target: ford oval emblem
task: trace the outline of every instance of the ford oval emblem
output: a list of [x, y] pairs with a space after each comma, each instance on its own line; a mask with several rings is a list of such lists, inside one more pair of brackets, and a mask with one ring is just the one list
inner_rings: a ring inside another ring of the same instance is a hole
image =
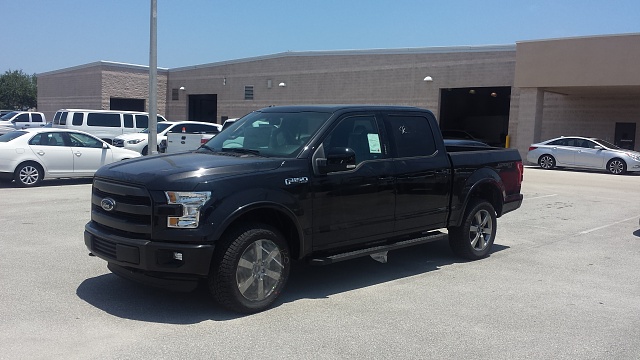
[[105, 198], [101, 200], [101, 207], [106, 211], [111, 211], [116, 207], [116, 203], [114, 199], [110, 198]]

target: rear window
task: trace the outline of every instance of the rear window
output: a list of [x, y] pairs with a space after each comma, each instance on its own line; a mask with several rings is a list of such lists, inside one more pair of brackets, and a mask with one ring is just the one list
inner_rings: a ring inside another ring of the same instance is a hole
[[0, 135], [0, 142], [8, 142], [19, 137], [24, 135], [28, 133], [24, 131], [11, 131], [3, 135]]
[[100, 113], [89, 113], [87, 117], [87, 126], [106, 127], [121, 127], [121, 119], [120, 114]]

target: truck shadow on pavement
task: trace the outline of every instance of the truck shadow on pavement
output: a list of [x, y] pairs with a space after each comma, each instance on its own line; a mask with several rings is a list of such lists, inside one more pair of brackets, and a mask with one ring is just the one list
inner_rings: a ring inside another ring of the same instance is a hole
[[[388, 262], [384, 264], [373, 260], [368, 256], [326, 266], [311, 266], [304, 263], [293, 263], [288, 283], [282, 295], [277, 299], [271, 308], [276, 308], [303, 299], [324, 299], [336, 294], [367, 287], [438, 270], [443, 266], [459, 263], [468, 262], [455, 256], [450, 250], [446, 239], [393, 251], [388, 253]], [[111, 315], [126, 319], [167, 324], [193, 324], [208, 320], [219, 321], [231, 320], [247, 316], [258, 316], [265, 312], [254, 315], [244, 315], [230, 312], [217, 305], [208, 294], [206, 287], [202, 286], [190, 293], [173, 292], [137, 284], [110, 273], [85, 280], [77, 288], [76, 293], [79, 298]], [[492, 254], [509, 248], [498, 244], [493, 244]]]

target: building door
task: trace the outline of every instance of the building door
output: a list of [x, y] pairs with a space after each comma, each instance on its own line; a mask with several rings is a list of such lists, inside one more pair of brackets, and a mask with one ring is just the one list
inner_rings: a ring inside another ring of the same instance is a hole
[[622, 148], [630, 150], [634, 150], [635, 146], [636, 123], [616, 123], [615, 126], [614, 144]]
[[217, 123], [217, 94], [198, 94], [196, 95], [189, 95], [188, 106], [188, 120]]

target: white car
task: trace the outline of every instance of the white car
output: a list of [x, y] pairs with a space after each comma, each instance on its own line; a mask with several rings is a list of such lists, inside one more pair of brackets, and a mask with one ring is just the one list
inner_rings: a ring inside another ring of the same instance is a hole
[[[220, 132], [222, 126], [218, 124], [204, 122], [190, 121], [165, 121], [157, 124], [157, 140], [158, 150], [161, 150], [160, 145], [164, 142], [166, 145], [167, 133], [186, 133], [209, 134], [213, 136]], [[148, 155], [148, 136], [149, 130], [147, 129], [140, 132], [120, 135], [114, 138], [113, 145], [136, 151], [144, 155]]]
[[0, 136], [0, 179], [7, 180], [15, 180], [16, 184], [23, 187], [30, 187], [38, 185], [44, 178], [57, 178], [90, 177], [102, 166], [114, 162], [142, 156], [139, 153], [124, 149], [120, 149], [108, 144], [97, 137], [81, 131], [53, 128], [34, 128], [32, 129], [16, 130]]
[[538, 164], [542, 169], [551, 169], [557, 167], [582, 168], [600, 170], [606, 170], [613, 174], [623, 174], [627, 172], [636, 172], [640, 171], [640, 153], [633, 151], [619, 148], [615, 145], [601, 139], [571, 136], [552, 139], [531, 145], [527, 155], [527, 161]]

